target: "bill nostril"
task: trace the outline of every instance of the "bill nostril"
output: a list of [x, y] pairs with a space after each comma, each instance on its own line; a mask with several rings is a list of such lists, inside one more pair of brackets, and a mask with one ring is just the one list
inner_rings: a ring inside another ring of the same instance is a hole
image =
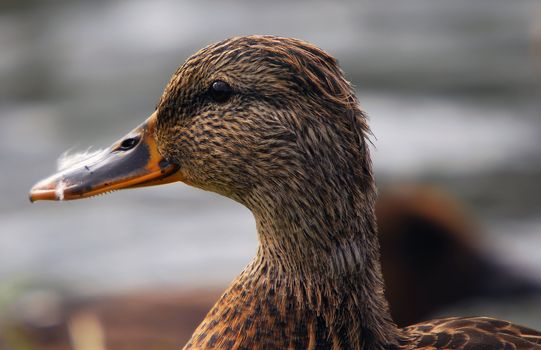
[[133, 138], [128, 138], [123, 140], [120, 145], [118, 149], [119, 150], [126, 151], [131, 149], [135, 147], [138, 143], [140, 139], [139, 137], [131, 137]]

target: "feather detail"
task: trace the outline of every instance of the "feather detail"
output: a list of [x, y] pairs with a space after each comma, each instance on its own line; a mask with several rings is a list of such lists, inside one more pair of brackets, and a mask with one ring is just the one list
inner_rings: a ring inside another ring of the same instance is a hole
[[92, 164], [94, 159], [105, 152], [105, 150], [100, 149], [93, 151], [89, 147], [87, 150], [82, 152], [70, 153], [70, 150], [65, 152], [58, 158], [57, 163], [57, 171], [63, 171], [69, 168], [76, 167], [80, 167]]

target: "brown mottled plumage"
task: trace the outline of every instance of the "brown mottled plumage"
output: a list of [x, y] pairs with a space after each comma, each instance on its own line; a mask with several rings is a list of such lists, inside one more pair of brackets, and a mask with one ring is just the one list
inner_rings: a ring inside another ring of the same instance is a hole
[[[334, 58], [312, 45], [298, 40], [268, 36], [250, 36], [229, 39], [202, 49], [179, 68], [166, 88], [152, 117], [126, 139], [114, 145], [107, 159], [122, 165], [118, 170], [121, 174], [128, 161], [139, 164], [149, 159], [160, 164], [135, 172], [146, 182], [136, 182], [131, 173], [114, 183], [94, 181], [95, 176], [102, 180], [110, 164], [75, 169], [73, 174], [61, 173], [36, 185], [31, 192], [31, 199], [74, 199], [114, 189], [159, 183], [174, 171], [176, 178], [194, 186], [222, 194], [243, 204], [254, 213], [260, 243], [256, 256], [224, 294], [195, 331], [185, 349], [510, 349], [541, 349], [540, 333], [500, 321], [480, 318], [438, 320], [400, 329], [392, 321], [385, 298], [379, 260], [379, 248], [374, 212], [376, 193], [368, 147], [369, 128], [351, 86], [345, 79]], [[213, 86], [218, 82], [220, 87], [230, 86], [231, 90], [221, 97]]]
[[[378, 245], [373, 214], [375, 191], [365, 137], [368, 128], [349, 83], [343, 78], [335, 60], [315, 47], [297, 40], [272, 37], [245, 37], [232, 39], [207, 47], [191, 58], [178, 70], [167, 87], [157, 107], [157, 140], [161, 153], [171, 162], [179, 164], [185, 180], [192, 185], [226, 195], [246, 205], [255, 215], [261, 244], [257, 256], [237, 279], [195, 333], [187, 347], [253, 347], [258, 344], [263, 348], [307, 347], [311, 343], [329, 347], [333, 344], [349, 348], [360, 348], [364, 342], [371, 348], [382, 348], [400, 336], [390, 318], [378, 264]], [[207, 96], [208, 87], [217, 79], [229, 83], [235, 92], [228, 102], [221, 104], [213, 103]]]
[[[207, 47], [190, 58], [174, 75], [157, 106], [158, 125], [156, 135], [160, 152], [171, 162], [179, 165], [185, 181], [191, 185], [223, 194], [247, 206], [255, 216], [260, 244], [257, 255], [211, 310], [185, 348], [264, 349], [298, 348], [321, 349], [387, 349], [392, 348], [477, 349], [498, 344], [516, 345], [522, 349], [539, 347], [539, 333], [497, 321], [482, 319], [442, 320], [417, 325], [401, 330], [392, 322], [383, 293], [374, 212], [375, 189], [367, 143], [368, 126], [351, 86], [344, 78], [334, 58], [314, 46], [298, 40], [267, 36], [236, 37]], [[225, 103], [214, 103], [208, 96], [208, 87], [216, 80], [226, 81], [235, 92]]]

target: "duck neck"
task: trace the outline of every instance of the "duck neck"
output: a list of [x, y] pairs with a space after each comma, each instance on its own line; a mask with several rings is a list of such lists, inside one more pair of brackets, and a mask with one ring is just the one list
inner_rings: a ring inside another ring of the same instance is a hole
[[[221, 298], [195, 333], [187, 348], [203, 348], [217, 345], [238, 348], [368, 349], [390, 349], [401, 340], [402, 335], [392, 321], [384, 295], [384, 286], [379, 263], [379, 245], [374, 213], [376, 193], [366, 144], [359, 134], [345, 127], [339, 130], [342, 120], [337, 119], [322, 126], [325, 130], [300, 130], [295, 145], [298, 151], [282, 160], [280, 153], [273, 156], [274, 162], [258, 176], [250, 190], [235, 199], [247, 206], [255, 216], [258, 232], [259, 246], [257, 255]], [[281, 161], [286, 161], [288, 166], [275, 165]]]
[[372, 208], [373, 194], [355, 198], [346, 194], [341, 202], [330, 202], [340, 206], [340, 215], [325, 206], [316, 206], [321, 209], [316, 213], [312, 208], [317, 208], [302, 201], [301, 193], [293, 194], [288, 202], [267, 200], [265, 210], [252, 209], [256, 219], [260, 243], [257, 255], [231, 285], [195, 332], [185, 349], [206, 348], [243, 348], [280, 349], [285, 348], [320, 349], [358, 349], [373, 350], [397, 348], [403, 336], [391, 319], [383, 292], [383, 285], [378, 258], [378, 243]]
[[326, 334], [317, 341], [318, 346], [327, 344], [329, 348], [378, 349], [388, 348], [399, 340], [399, 332], [391, 318], [384, 295], [384, 286], [379, 263], [379, 245], [373, 209], [375, 190], [373, 185], [360, 189], [354, 186], [346, 193], [331, 193], [311, 182], [311, 190], [294, 191], [291, 187], [284, 197], [275, 192], [257, 195], [256, 199], [265, 197], [265, 207], [252, 206], [252, 210], [255, 216], [260, 244], [255, 258], [234, 284], [245, 290], [260, 291], [262, 298], [268, 299], [271, 294], [279, 309], [285, 309], [287, 305], [295, 305], [299, 319], [292, 320], [288, 317], [288, 322], [308, 323], [319, 334]]
[[288, 191], [288, 197], [273, 201], [268, 201], [264, 210], [252, 210], [254, 214], [260, 243], [257, 258], [263, 258], [278, 276], [289, 279], [297, 275], [311, 281], [326, 282], [350, 276], [369, 276], [368, 271], [375, 271], [378, 278], [372, 278], [366, 283], [371, 287], [382, 287], [383, 283], [379, 271], [379, 245], [371, 195], [364, 194], [356, 197], [350, 192], [335, 198], [324, 198], [325, 194], [307, 199], [303, 195]]

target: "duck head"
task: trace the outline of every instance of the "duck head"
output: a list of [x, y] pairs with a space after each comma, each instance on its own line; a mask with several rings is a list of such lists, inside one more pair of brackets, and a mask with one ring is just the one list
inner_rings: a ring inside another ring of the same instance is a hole
[[267, 36], [235, 37], [204, 48], [191, 57], [176, 71], [160, 99], [156, 109], [147, 121], [101, 153], [79, 162], [36, 184], [30, 192], [30, 200], [68, 200], [84, 198], [115, 190], [180, 181], [225, 195], [252, 207], [263, 198], [265, 202], [286, 190], [304, 191], [306, 186], [315, 182], [317, 187], [333, 189], [343, 180], [350, 186], [354, 182], [371, 188], [370, 162], [365, 147], [365, 134], [369, 131], [365, 119], [358, 107], [354, 91], [344, 78], [334, 58], [314, 46], [298, 40]]
[[[229, 39], [207, 47], [193, 55], [176, 71], [161, 97], [153, 114], [145, 123], [105, 151], [38, 183], [30, 192], [31, 199], [78, 199], [113, 190], [178, 181], [227, 196], [245, 205], [254, 213], [260, 243], [256, 256], [230, 288], [237, 291], [245, 288], [291, 299], [313, 316], [324, 315], [331, 334], [349, 334], [352, 338], [345, 344], [360, 344], [360, 335], [373, 334], [367, 348], [380, 348], [371, 344], [389, 344], [396, 334], [383, 294], [374, 212], [375, 190], [367, 144], [368, 127], [351, 86], [345, 79], [334, 58], [312, 45], [298, 40], [268, 36], [250, 36]], [[224, 298], [224, 310], [230, 310]], [[345, 310], [347, 315], [337, 314]]]

